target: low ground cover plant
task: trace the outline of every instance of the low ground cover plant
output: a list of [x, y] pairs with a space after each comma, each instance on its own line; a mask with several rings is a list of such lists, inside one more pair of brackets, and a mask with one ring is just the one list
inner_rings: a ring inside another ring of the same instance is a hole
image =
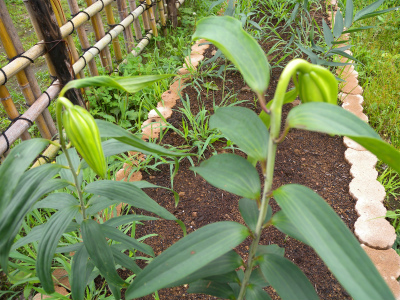
[[[42, 139], [30, 140], [14, 148], [0, 168], [0, 244], [0, 262], [2, 269], [6, 272], [10, 254], [17, 248], [32, 243], [38, 243], [36, 267], [37, 276], [44, 291], [50, 294], [54, 292], [51, 270], [53, 257], [61, 253], [75, 252], [69, 272], [73, 299], [83, 299], [86, 287], [99, 274], [104, 277], [115, 298], [120, 299], [121, 289], [126, 288], [125, 299], [135, 299], [164, 288], [189, 283], [189, 292], [208, 294], [227, 299], [270, 299], [263, 287], [272, 286], [283, 299], [318, 299], [316, 292], [300, 269], [283, 256], [284, 250], [274, 245], [258, 245], [261, 233], [267, 226], [274, 226], [285, 233], [313, 247], [354, 299], [394, 299], [388, 287], [351, 232], [323, 199], [307, 187], [291, 184], [272, 190], [276, 148], [291, 128], [317, 131], [335, 135], [346, 135], [365, 147], [394, 169], [400, 171], [400, 153], [384, 141], [365, 123], [350, 113], [335, 105], [337, 97], [337, 81], [328, 70], [299, 59], [291, 61], [283, 70], [273, 101], [265, 103], [264, 94], [269, 82], [270, 67], [264, 53], [255, 40], [241, 28], [241, 22], [229, 17], [212, 17], [199, 21], [193, 39], [205, 38], [214, 43], [242, 74], [245, 81], [256, 93], [263, 111], [261, 118], [250, 110], [238, 107], [220, 107], [209, 121], [210, 128], [217, 128], [246, 154], [248, 158], [226, 153], [213, 156], [192, 169], [214, 186], [243, 197], [238, 203], [245, 225], [234, 222], [219, 222], [207, 225], [186, 236], [156, 257], [149, 246], [121, 232], [117, 227], [128, 223], [156, 218], [143, 215], [126, 215], [112, 218], [103, 223], [95, 221], [98, 211], [111, 205], [123, 202], [148, 211], [184, 226], [176, 217], [150, 199], [140, 188], [153, 186], [145, 182], [132, 183], [103, 180], [107, 169], [104, 157], [132, 150], [174, 157], [185, 155], [144, 141], [115, 125], [102, 121], [96, 121], [85, 111], [73, 106], [62, 96], [66, 88], [105, 85], [132, 92], [166, 76], [148, 76], [135, 79], [101, 77], [74, 81], [65, 87], [57, 103], [57, 111], [59, 131], [64, 127], [69, 140], [76, 149], [69, 148], [62, 137], [61, 142], [64, 151], [55, 164], [48, 164], [26, 171], [31, 162], [49, 142]], [[36, 227], [28, 234], [14, 243], [25, 215], [33, 209], [50, 208], [55, 210], [45, 224]], [[282, 105], [294, 100], [298, 94], [303, 103], [290, 111], [286, 121], [284, 131], [280, 132]], [[252, 241], [246, 262], [232, 249], [248, 237]], [[82, 168], [90, 167], [99, 176], [97, 180], [86, 185], [82, 179]], [[68, 232], [82, 233], [82, 239], [63, 241], [63, 246], [59, 246], [60, 239]], [[134, 275], [124, 281], [116, 271], [121, 266], [131, 270]], [[282, 210], [273, 215], [268, 203], [272, 196]], [[135, 262], [140, 259], [150, 262], [142, 269]], [[264, 182], [260, 182], [256, 164], [261, 168]], [[296, 88], [286, 91], [292, 79]]]

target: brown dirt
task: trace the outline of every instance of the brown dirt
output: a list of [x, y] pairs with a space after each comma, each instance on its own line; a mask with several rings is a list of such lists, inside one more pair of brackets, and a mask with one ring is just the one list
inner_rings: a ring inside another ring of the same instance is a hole
[[[307, 186], [315, 191], [326, 200], [352, 231], [357, 216], [354, 210], [355, 202], [347, 191], [351, 178], [349, 174], [350, 168], [344, 160], [345, 147], [341, 137], [333, 137], [323, 134], [298, 130], [291, 130], [284, 142], [279, 145], [275, 170], [274, 188], [289, 183], [297, 183]], [[191, 163], [185, 159], [180, 162], [179, 171], [174, 180], [174, 188], [181, 196], [179, 204], [175, 208], [173, 194], [163, 189], [154, 189], [146, 190], [147, 194], [185, 223], [189, 233], [207, 224], [226, 220], [244, 223], [238, 210], [238, 197], [209, 185], [206, 181], [189, 170]], [[265, 245], [274, 243], [285, 249], [285, 256], [297, 264], [311, 281], [321, 299], [352, 299], [340, 285], [321, 260], [311, 248], [285, 235], [274, 228], [270, 228], [264, 232], [260, 243]], [[162, 220], [155, 222], [149, 222], [137, 229], [138, 237], [157, 232], [158, 236], [147, 239], [146, 243], [152, 246], [157, 256], [183, 236], [177, 223]], [[199, 93], [195, 84], [184, 89], [183, 99], [190, 98], [192, 112], [194, 116], [203, 105], [212, 115], [213, 111], [213, 101], [218, 104], [221, 100], [222, 79], [207, 77], [206, 81], [212, 81], [219, 87], [219, 91], [209, 91], [208, 96], [205, 87]], [[227, 90], [238, 92], [238, 100], [250, 100], [243, 105], [254, 108], [254, 94], [248, 90], [239, 73], [228, 71], [225, 83]], [[185, 286], [159, 291], [160, 299], [218, 299], [211, 296], [187, 294]], [[143, 179], [162, 186], [170, 186], [169, 165], [162, 165], [159, 172], [144, 173]], [[185, 141], [174, 132], [169, 131], [162, 140], [162, 144], [177, 146], [185, 144]], [[270, 86], [267, 92], [269, 100], [271, 99], [281, 70], [277, 68], [272, 73]], [[214, 148], [205, 153], [205, 157], [211, 156], [213, 152], [227, 152], [226, 143], [216, 142]], [[242, 257], [246, 258], [250, 242], [247, 240], [235, 249]], [[180, 129], [182, 116], [178, 111], [168, 121], [174, 126]], [[292, 103], [284, 106], [284, 116], [293, 107]], [[272, 299], [280, 299], [273, 290], [268, 289]], [[275, 213], [279, 208], [272, 199], [272, 208]], [[140, 299], [149, 300], [154, 298], [150, 295]], [[176, 111], [182, 106], [182, 102], [178, 101]], [[211, 47], [206, 56], [210, 57]], [[259, 111], [258, 105], [254, 110]]]

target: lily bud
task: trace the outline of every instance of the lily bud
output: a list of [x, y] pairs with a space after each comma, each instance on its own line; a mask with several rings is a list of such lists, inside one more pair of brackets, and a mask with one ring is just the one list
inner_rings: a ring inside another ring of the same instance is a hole
[[106, 172], [106, 164], [101, 142], [99, 131], [94, 119], [88, 111], [77, 105], [72, 105], [70, 106], [65, 106], [65, 110], [63, 114], [63, 124], [67, 135], [72, 144], [87, 163], [100, 177], [105, 178]]
[[312, 65], [311, 70], [306, 73], [299, 73], [298, 78], [299, 97], [303, 103], [312, 102], [324, 102], [333, 104], [337, 104], [338, 86], [337, 80], [333, 74], [328, 70], [320, 66], [316, 65]]

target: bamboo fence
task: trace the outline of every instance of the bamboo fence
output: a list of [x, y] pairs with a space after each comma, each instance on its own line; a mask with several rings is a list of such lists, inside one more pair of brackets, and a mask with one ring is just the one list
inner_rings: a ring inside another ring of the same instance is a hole
[[[167, 8], [166, 0], [128, 0], [128, 7], [125, 0], [117, 0], [118, 13], [121, 21], [116, 23], [112, 7], [113, 0], [86, 0], [87, 7], [80, 11], [76, 0], [67, 0], [72, 18], [67, 20], [59, 0], [39, 0], [51, 10], [48, 19], [52, 19], [54, 24], [50, 24], [57, 38], [47, 36], [52, 29], [43, 24], [43, 19], [37, 14], [42, 12], [38, 0], [23, 0], [29, 13], [31, 22], [40, 41], [25, 52], [7, 9], [4, 0], [0, 0], [0, 39], [10, 63], [0, 68], [0, 100], [11, 122], [7, 129], [0, 133], [0, 156], [6, 155], [12, 144], [20, 138], [24, 140], [31, 138], [28, 130], [35, 122], [43, 138], [55, 139], [57, 134], [55, 125], [47, 108], [56, 97], [65, 83], [74, 78], [81, 78], [85, 77], [84, 68], [88, 66], [90, 76], [95, 76], [99, 74], [94, 58], [99, 55], [102, 67], [109, 73], [118, 68], [118, 64], [126, 62], [123, 58], [118, 35], [123, 33], [126, 52], [138, 56], [148, 44], [153, 35], [158, 37], [157, 19], [161, 29], [161, 33], [166, 34]], [[40, 56], [44, 56], [50, 76], [54, 77], [53, 82], [43, 93], [40, 89], [31, 66]], [[15, 76], [29, 108], [23, 114], [19, 113], [6, 86], [8, 80]], [[64, 65], [59, 66], [59, 59], [50, 56], [55, 47], [65, 47], [69, 57]], [[94, 45], [90, 45], [84, 27], [90, 20], [97, 40]], [[109, 29], [106, 33], [100, 13], [104, 10]], [[78, 48], [74, 43], [73, 34], [77, 34], [82, 52], [80, 56]], [[114, 68], [110, 52], [109, 45], [113, 47], [116, 67]], [[183, 4], [184, 0], [175, 0], [175, 5], [177, 9]], [[60, 74], [60, 68], [67, 72], [66, 77]], [[79, 92], [75, 92], [79, 105]], [[48, 150], [48, 154], [57, 152]]]

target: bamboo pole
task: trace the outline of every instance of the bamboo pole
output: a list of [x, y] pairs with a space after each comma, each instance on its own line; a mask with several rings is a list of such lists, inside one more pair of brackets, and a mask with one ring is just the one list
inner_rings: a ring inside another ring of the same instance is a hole
[[144, 5], [144, 10], [145, 10], [142, 15], [142, 19], [144, 28], [146, 33], [151, 30], [150, 25], [150, 19], [148, 10], [146, 8], [146, 3], [144, 2], [139, 5], [142, 6]]
[[[52, 10], [50, 0], [28, 0], [32, 8], [33, 17], [38, 22], [42, 34], [44, 38], [45, 47], [53, 65], [56, 66], [55, 72], [56, 70], [57, 77], [62, 85], [64, 85], [75, 78], [75, 74], [73, 70], [66, 46], [62, 39], [60, 29], [56, 22], [54, 13]], [[76, 89], [71, 89], [66, 92], [66, 97], [73, 103], [85, 107], [84, 102], [79, 91]]]
[[[7, 32], [11, 41], [15, 48], [16, 52], [20, 54], [25, 52], [24, 48], [20, 40], [16, 29], [14, 26], [4, 1], [0, 1], [0, 18], [3, 22], [5, 28], [5, 32]], [[35, 99], [37, 99], [42, 93], [39, 86], [29, 60], [25, 58], [28, 63], [27, 67], [24, 70], [26, 76]], [[57, 132], [56, 127], [53, 120], [51, 115], [47, 109], [45, 109], [42, 114], [45, 121], [50, 132], [51, 136], [55, 136]]]
[[[143, 35], [142, 37], [141, 27], [139, 21], [139, 19], [135, 19], [133, 23], [133, 25], [135, 33], [136, 38], [138, 41], [142, 39]], [[131, 12], [132, 11], [136, 10], [137, 6], [136, 4], [136, 0], [128, 0], [130, 8]]]
[[[133, 51], [132, 50], [134, 46], [135, 48], [135, 42], [134, 44], [132, 30], [130, 26], [129, 26], [127, 27], [126, 27], [123, 33], [126, 48], [127, 52]], [[128, 16], [126, 3], [125, 0], [116, 0], [117, 2], [118, 11], [119, 15], [121, 21], [125, 19]]]
[[[91, 19], [92, 25], [94, 30], [96, 41], [98, 41], [102, 39], [105, 35], [104, 27], [99, 13], [98, 13], [91, 17]], [[112, 64], [111, 56], [110, 52], [108, 48], [100, 50], [100, 58], [102, 66], [103, 66], [108, 73], [111, 73], [113, 69]], [[86, 0], [87, 5], [88, 7], [92, 5], [93, 4], [93, 0]], [[95, 1], [97, 2], [104, 3], [101, 1]]]
[[[112, 40], [112, 41], [114, 52], [115, 57], [117, 62], [118, 63], [122, 61], [122, 54], [120, 44], [118, 38]], [[110, 5], [109, 5], [105, 7], [106, 16], [108, 24], [111, 27], [109, 28], [113, 28], [115, 24], [114, 14]]]
[[[60, 85], [57, 80], [53, 85], [49, 87], [46, 91], [47, 94], [43, 93], [35, 102], [21, 117], [27, 119], [31, 120], [35, 120], [47, 107], [48, 103], [48, 94], [50, 99], [54, 99], [60, 91]], [[28, 122], [22, 119], [18, 119], [6, 132], [6, 135], [8, 140], [8, 144], [7, 144], [6, 140], [4, 136], [0, 136], [0, 155], [1, 155], [8, 150], [8, 146], [15, 142], [21, 135], [25, 131], [31, 126]]]
[[166, 36], [167, 34], [166, 22], [164, 6], [164, 2], [161, 0], [157, 0], [158, 7], [161, 23], [161, 27], [163, 30], [163, 35]]
[[[60, 28], [61, 34], [63, 38], [70, 34], [74, 27], [77, 28], [85, 23], [90, 17], [94, 15], [103, 8], [102, 2], [98, 1], [83, 11], [85, 12], [79, 14]], [[11, 77], [21, 70], [28, 66], [31, 62], [25, 58], [16, 58], [16, 59], [2, 68], [2, 72], [0, 72], [0, 85], [6, 83], [7, 79]], [[34, 46], [26, 51], [24, 55], [30, 59], [34, 60], [45, 53], [45, 47], [43, 43], [39, 43]], [[104, 5], [108, 5], [114, 0], [103, 0]]]
[[[27, 78], [24, 71], [22, 70], [15, 75], [26, 102], [28, 105], [32, 105], [35, 101], [35, 97], [31, 89]], [[17, 52], [12, 42], [8, 33], [5, 28], [2, 20], [0, 18], [0, 39], [4, 47], [6, 53], [9, 59], [11, 59], [16, 56], [17, 56]], [[51, 139], [52, 135], [42, 115], [37, 120], [37, 126], [43, 138]]]
[[[33, 165], [32, 168], [34, 168], [47, 163], [46, 158], [49, 159], [53, 159], [57, 154], [61, 147], [61, 145], [60, 145], [50, 144], [42, 154], [42, 157], [39, 157]], [[60, 142], [59, 140], [55, 140], [56, 143], [59, 144]]]
[[139, 5], [137, 9], [133, 11], [120, 23], [123, 26], [116, 26], [111, 30], [108, 33], [104, 38], [99, 41], [90, 49], [86, 52], [81, 57], [73, 66], [75, 72], [79, 72], [83, 68], [87, 62], [91, 60], [99, 53], [98, 49], [100, 50], [107, 46], [111, 41], [113, 39], [124, 30], [122, 29], [127, 27], [144, 12], [146, 6]]
[[155, 20], [154, 13], [152, 6], [152, 0], [146, 0], [146, 3], [148, 7], [149, 16], [150, 26], [153, 32], [153, 35], [156, 37], [158, 37], [158, 34]]
[[[149, 42], [152, 37], [152, 31], [150, 30], [146, 35], [138, 44], [136, 47], [131, 53], [134, 57], [137, 57], [149, 43]], [[118, 67], [118, 69], [120, 68], [122, 64], [125, 64], [129, 61], [126, 59], [124, 59]]]
[[[60, 0], [52, 0], [50, 1], [54, 14], [55, 14], [58, 26], [61, 27], [67, 22], [63, 9], [61, 5]], [[71, 55], [70, 59], [72, 63], [74, 63], [79, 59], [79, 55], [76, 48], [75, 44], [71, 35], [69, 35], [63, 39], [66, 41], [69, 52]], [[84, 72], [82, 71], [76, 74], [77, 79], [78, 78], [85, 78]]]
[[[81, 26], [75, 28], [77, 32], [80, 42], [82, 49], [88, 49], [90, 46], [86, 33], [85, 29]], [[78, 14], [80, 10], [76, 0], [68, 0], [69, 7], [72, 14], [76, 16]], [[91, 75], [93, 76], [97, 76], [99, 75], [98, 70], [96, 64], [94, 60], [88, 62], [88, 67]], [[109, 5], [105, 6], [109, 8]]]
[[[18, 111], [10, 95], [6, 86], [2, 85], [0, 87], [0, 99], [3, 106], [6, 112], [10, 119], [10, 120], [14, 120], [20, 116]], [[21, 134], [21, 139], [23, 140], [27, 140], [31, 138], [27, 130]]]

